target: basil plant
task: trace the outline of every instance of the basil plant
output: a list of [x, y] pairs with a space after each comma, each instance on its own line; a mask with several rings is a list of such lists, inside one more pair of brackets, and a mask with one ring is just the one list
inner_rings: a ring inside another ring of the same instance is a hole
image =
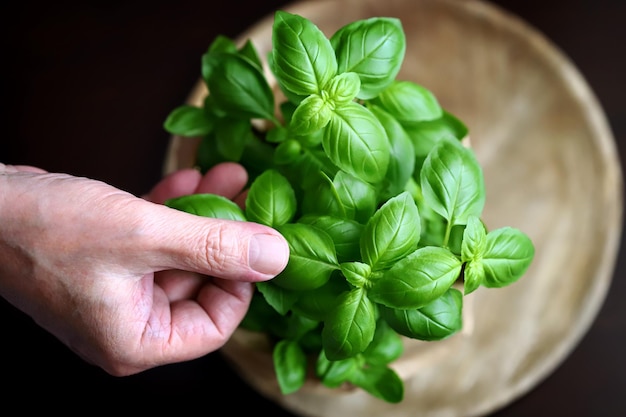
[[433, 93], [420, 84], [397, 79], [405, 53], [405, 36], [400, 19], [385, 17], [368, 18], [345, 25], [328, 38], [310, 19], [283, 11], [276, 11], [273, 23], [272, 48], [265, 60], [275, 80], [270, 84], [255, 46], [248, 40], [242, 47], [226, 36], [216, 38], [202, 57], [202, 78], [210, 92], [201, 106], [183, 105], [170, 112], [163, 126], [173, 135], [202, 138], [197, 155], [197, 165], [202, 172], [222, 161], [238, 161], [249, 171], [249, 188], [244, 209], [224, 197], [208, 194], [189, 195], [166, 201], [167, 206], [199, 215], [256, 222], [275, 228], [288, 240], [291, 252], [287, 268], [273, 280], [257, 284], [253, 301], [241, 327], [267, 334], [273, 342], [273, 360], [278, 383], [284, 395], [298, 391], [311, 371], [326, 387], [356, 386], [389, 403], [401, 402], [404, 394], [403, 382], [390, 365], [403, 351], [403, 337], [433, 342], [450, 337], [462, 328], [463, 297], [482, 286], [496, 289], [513, 283], [525, 273], [534, 256], [534, 247], [528, 236], [511, 226], [489, 231], [480, 218], [486, 200], [483, 173], [471, 148], [460, 141], [468, 135], [467, 125], [442, 107]]

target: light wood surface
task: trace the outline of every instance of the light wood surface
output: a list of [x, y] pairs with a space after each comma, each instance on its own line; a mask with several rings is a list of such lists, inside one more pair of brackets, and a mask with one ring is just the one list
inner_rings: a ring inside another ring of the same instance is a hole
[[[504, 289], [480, 289], [470, 297], [472, 328], [448, 340], [410, 349], [397, 366], [406, 378], [406, 399], [399, 405], [386, 404], [361, 391], [331, 392], [312, 383], [299, 392], [288, 396], [279, 395], [266, 352], [249, 348], [254, 338], [240, 330], [222, 351], [255, 389], [297, 414], [310, 417], [381, 416], [481, 416], [498, 409], [522, 395], [546, 377], [566, 358], [589, 328], [603, 302], [610, 285], [622, 229], [622, 175], [614, 140], [604, 114], [591, 90], [572, 63], [542, 35], [516, 17], [480, 0], [359, 0], [323, 1], [296, 2], [286, 9], [307, 16], [329, 34], [347, 22], [371, 16], [396, 16], [402, 19], [407, 38], [407, 56], [400, 76], [431, 88], [444, 107], [468, 123], [472, 143], [484, 171], [488, 196], [483, 218], [490, 229], [507, 225], [520, 228], [530, 236], [536, 247], [536, 257], [527, 274], [517, 283]], [[164, 169], [165, 173], [192, 164], [197, 141], [172, 137]], [[270, 48], [271, 15], [239, 36], [252, 39], [263, 55]], [[198, 103], [207, 92], [199, 82], [189, 96], [189, 103]]]

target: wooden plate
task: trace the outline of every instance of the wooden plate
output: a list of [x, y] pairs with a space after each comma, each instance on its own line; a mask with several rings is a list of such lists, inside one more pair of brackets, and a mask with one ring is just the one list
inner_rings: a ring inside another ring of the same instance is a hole
[[[603, 302], [612, 277], [622, 229], [622, 174], [612, 133], [595, 96], [573, 64], [552, 43], [522, 20], [484, 1], [426, 0], [344, 0], [340, 1], [307, 1], [295, 3], [285, 9], [308, 17], [329, 35], [342, 25], [358, 19], [375, 16], [393, 16], [401, 18], [407, 37], [407, 57], [399, 77], [420, 83], [433, 91], [443, 106], [468, 124], [472, 143], [484, 170], [487, 192], [484, 220], [491, 229], [507, 225], [520, 228], [530, 236], [536, 246], [536, 257], [527, 274], [515, 284], [503, 289], [480, 289], [472, 295], [472, 330], [447, 343], [436, 342], [419, 349], [415, 371], [407, 374], [405, 400], [397, 405], [386, 404], [361, 391], [334, 392], [310, 385], [293, 395], [281, 396], [266, 362], [268, 354], [249, 350], [250, 336], [239, 331], [222, 351], [254, 388], [296, 414], [315, 417], [378, 416], [476, 416], [488, 414], [520, 397], [552, 372], [570, 353], [590, 327]], [[197, 141], [173, 136], [164, 169], [165, 173], [193, 165]], [[273, 15], [266, 17], [240, 36], [240, 40], [251, 38], [263, 56], [270, 48]], [[200, 81], [189, 97], [189, 103], [199, 104], [207, 92]]]

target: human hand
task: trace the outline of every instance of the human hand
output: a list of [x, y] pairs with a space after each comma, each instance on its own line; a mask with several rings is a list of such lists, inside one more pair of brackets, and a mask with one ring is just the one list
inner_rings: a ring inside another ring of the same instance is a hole
[[194, 359], [220, 348], [229, 338], [246, 313], [253, 293], [253, 283], [270, 279], [282, 271], [288, 260], [288, 245], [280, 233], [261, 224], [199, 217], [161, 205], [166, 199], [193, 193], [209, 192], [222, 195], [242, 204], [247, 175], [240, 165], [227, 163], [217, 166], [204, 176], [194, 170], [183, 170], [166, 177], [142, 199], [101, 182], [62, 174], [52, 174], [33, 167], [0, 165], [0, 295], [32, 318], [85, 360], [116, 376], [128, 375], [161, 365]]

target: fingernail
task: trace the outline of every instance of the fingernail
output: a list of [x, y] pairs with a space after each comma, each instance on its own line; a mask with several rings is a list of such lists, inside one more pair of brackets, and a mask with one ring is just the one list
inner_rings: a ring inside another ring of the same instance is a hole
[[256, 234], [251, 238], [249, 249], [249, 263], [251, 268], [261, 273], [275, 276], [281, 272], [287, 264], [289, 255], [289, 249], [285, 240], [278, 236], [267, 234]]

